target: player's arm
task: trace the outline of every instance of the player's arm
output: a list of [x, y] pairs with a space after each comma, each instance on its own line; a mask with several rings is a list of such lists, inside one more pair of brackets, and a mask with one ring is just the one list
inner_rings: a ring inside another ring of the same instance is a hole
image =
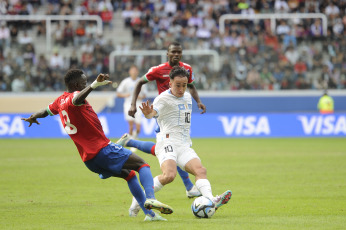
[[202, 110], [201, 113], [202, 114], [206, 112], [206, 107], [201, 101], [197, 91], [193, 83], [189, 83], [191, 84], [188, 84], [189, 91], [192, 97], [193, 97], [197, 104], [198, 108]]
[[29, 122], [29, 127], [34, 123], [39, 124], [37, 125], [41, 124], [37, 121], [37, 118], [44, 118], [48, 116], [49, 115], [47, 109], [43, 109], [33, 114], [28, 118], [24, 118], [20, 119], [23, 120], [27, 122]]
[[156, 116], [157, 115], [157, 111], [153, 109], [153, 104], [151, 104], [150, 106], [149, 101], [148, 99], [147, 101], [142, 103], [142, 106], [139, 106], [139, 107], [144, 115], [147, 119], [150, 119]]
[[131, 102], [131, 106], [128, 112], [128, 115], [134, 117], [136, 116], [134, 116], [137, 111], [136, 106], [136, 102], [137, 100], [142, 87], [142, 85], [146, 84], [148, 81], [144, 75], [136, 84], [135, 87], [133, 94], [132, 100]]
[[96, 77], [98, 78], [90, 85], [85, 88], [80, 92], [73, 97], [72, 103], [75, 105], [79, 105], [83, 104], [86, 98], [92, 90], [100, 86], [108, 84], [109, 84], [113, 83], [107, 79], [109, 79], [109, 75], [107, 74], [100, 74]]

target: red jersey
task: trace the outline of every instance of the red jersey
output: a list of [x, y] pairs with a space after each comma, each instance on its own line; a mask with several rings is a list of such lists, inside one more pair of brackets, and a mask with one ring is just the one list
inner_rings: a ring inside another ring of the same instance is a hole
[[62, 123], [65, 130], [74, 142], [84, 163], [86, 161], [87, 161], [95, 157], [102, 148], [108, 145], [110, 141], [105, 135], [103, 131], [101, 123], [97, 115], [92, 108], [89, 103], [85, 100], [84, 104], [77, 106], [72, 103], [73, 96], [79, 91], [75, 91], [77, 92], [71, 93], [65, 92], [52, 103], [48, 106], [47, 111], [50, 115], [55, 115], [59, 114]]
[[[169, 61], [160, 65], [150, 68], [148, 72], [144, 75], [147, 81], [156, 81], [158, 90], [160, 94], [168, 89], [169, 89], [169, 83], [170, 79], [169, 77], [169, 73], [173, 67], [169, 65]], [[182, 62], [179, 62], [179, 66], [185, 68], [189, 73], [188, 85], [194, 81], [194, 74], [190, 65], [187, 64]]]

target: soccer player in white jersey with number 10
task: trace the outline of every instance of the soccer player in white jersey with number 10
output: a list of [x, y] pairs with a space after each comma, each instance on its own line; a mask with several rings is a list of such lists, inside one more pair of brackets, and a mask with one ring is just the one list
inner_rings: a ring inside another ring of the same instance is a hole
[[190, 136], [191, 117], [192, 107], [192, 98], [190, 94], [186, 92], [189, 73], [182, 67], [176, 66], [171, 70], [169, 75], [170, 79], [170, 88], [155, 98], [152, 105], [149, 104], [149, 101], [142, 103], [141, 110], [147, 119], [156, 118], [161, 131], [157, 135], [155, 153], [159, 161], [162, 172], [162, 174], [154, 178], [154, 191], [156, 192], [162, 189], [164, 185], [172, 182], [176, 176], [177, 172], [177, 165], [186, 171], [194, 175], [196, 180], [195, 184], [198, 189], [203, 195], [211, 200], [215, 203], [215, 207], [218, 208], [225, 204], [230, 200], [232, 193], [228, 190], [219, 196], [213, 196], [210, 183], [207, 178], [206, 171], [202, 164], [200, 159], [192, 147], [192, 142]]

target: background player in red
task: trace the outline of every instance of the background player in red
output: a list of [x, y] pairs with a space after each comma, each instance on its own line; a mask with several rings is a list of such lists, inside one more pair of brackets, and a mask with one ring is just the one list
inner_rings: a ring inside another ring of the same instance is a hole
[[[136, 85], [134, 90], [130, 109], [127, 113], [131, 116], [134, 117], [137, 111], [136, 104], [137, 99], [143, 85], [151, 81], [156, 81], [157, 87], [160, 94], [169, 88], [169, 81], [170, 83], [169, 73], [174, 66], [178, 66], [182, 67], [188, 71], [189, 75], [188, 82], [188, 86], [190, 93], [194, 99], [197, 103], [198, 107], [202, 110], [202, 114], [206, 112], [206, 107], [201, 101], [194, 85], [194, 74], [190, 65], [180, 61], [182, 57], [183, 50], [181, 44], [177, 42], [172, 42], [168, 47], [167, 54], [168, 62], [150, 68], [148, 72], [140, 79]], [[151, 142], [146, 142], [137, 140], [133, 140], [128, 134], [124, 134], [118, 141], [117, 143], [124, 146], [133, 147], [138, 149], [144, 152], [155, 155], [155, 143]], [[194, 197], [201, 196], [200, 191], [194, 186], [189, 177], [189, 174], [178, 167], [177, 166], [177, 170], [186, 188], [186, 195], [190, 198]], [[131, 206], [129, 210], [130, 216], [136, 216], [140, 209]]]
[[[91, 171], [98, 173], [101, 179], [105, 179], [111, 177], [119, 177], [125, 179], [133, 196], [140, 202], [140, 206], [146, 215], [144, 221], [166, 220], [150, 209], [156, 209], [165, 214], [169, 214], [173, 212], [172, 208], [156, 200], [154, 195], [153, 184], [153, 178], [150, 170], [150, 166], [141, 158], [135, 154], [119, 145], [112, 143], [105, 135], [102, 129], [101, 122], [89, 103], [85, 100], [91, 91], [97, 87], [111, 83], [108, 74], [99, 74], [96, 80], [90, 86], [86, 86], [87, 78], [82, 70], [75, 69], [67, 72], [64, 78], [68, 92], [65, 92], [45, 109], [33, 114], [28, 118], [23, 118], [22, 120], [29, 122], [29, 128], [33, 123], [40, 124], [36, 118], [43, 118], [49, 115], [59, 115], [64, 128], [75, 144], [78, 150], [82, 160]], [[133, 170], [137, 171], [140, 177], [140, 181], [144, 188], [144, 193]]]

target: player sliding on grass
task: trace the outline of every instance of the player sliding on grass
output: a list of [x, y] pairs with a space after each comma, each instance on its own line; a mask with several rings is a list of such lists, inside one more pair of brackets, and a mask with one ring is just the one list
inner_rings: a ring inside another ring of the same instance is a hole
[[[169, 61], [158, 66], [152, 67], [138, 82], [135, 87], [134, 92], [132, 98], [131, 107], [128, 113], [130, 116], [134, 117], [137, 110], [136, 106], [136, 102], [140, 92], [142, 86], [150, 81], [156, 81], [158, 90], [160, 94], [169, 88], [169, 73], [171, 69], [175, 66], [180, 66], [184, 68], [189, 72], [188, 81], [188, 87], [191, 94], [197, 103], [198, 107], [202, 110], [201, 114], [206, 112], [206, 107], [201, 101], [198, 94], [196, 89], [193, 83], [194, 79], [194, 75], [191, 66], [187, 64], [180, 61], [182, 57], [182, 52], [183, 52], [181, 44], [176, 42], [172, 42], [168, 47], [167, 54], [168, 60]], [[117, 143], [124, 146], [136, 148], [144, 152], [155, 155], [155, 143], [151, 142], [145, 142], [132, 139], [128, 134], [124, 134], [121, 138]], [[189, 174], [178, 167], [177, 170], [186, 188], [186, 195], [190, 198], [201, 196], [200, 192], [193, 184], [189, 178]], [[130, 216], [136, 216], [140, 209], [135, 209], [132, 207], [130, 207], [129, 212]]]
[[[177, 170], [177, 165], [188, 172], [194, 175], [196, 180], [195, 185], [202, 195], [208, 198], [214, 202], [216, 208], [219, 208], [231, 199], [232, 194], [229, 189], [220, 196], [213, 196], [210, 183], [207, 178], [207, 173], [194, 149], [191, 148], [192, 142], [190, 136], [191, 117], [192, 107], [192, 99], [190, 94], [185, 92], [188, 84], [189, 73], [183, 67], [175, 66], [169, 73], [170, 80], [169, 84], [170, 88], [156, 97], [152, 105], [147, 101], [139, 107], [147, 119], [156, 118], [161, 131], [156, 136], [156, 143], [155, 152], [160, 164], [162, 174], [154, 178], [154, 191], [156, 192], [162, 189], [164, 185], [172, 182], [176, 176]], [[138, 205], [137, 200], [133, 200], [132, 206]]]
[[[155, 199], [153, 187], [153, 178], [150, 170], [150, 166], [141, 158], [135, 154], [119, 145], [113, 143], [105, 136], [99, 119], [89, 103], [85, 100], [91, 91], [97, 87], [111, 83], [108, 74], [99, 74], [96, 79], [90, 86], [86, 86], [87, 82], [87, 78], [82, 70], [75, 69], [68, 71], [64, 78], [68, 93], [66, 91], [45, 109], [33, 114], [28, 118], [23, 118], [22, 120], [29, 122], [29, 128], [33, 123], [40, 124], [36, 118], [43, 118], [49, 115], [55, 115], [59, 114], [64, 129], [74, 142], [84, 163], [88, 169], [98, 174], [102, 180], [111, 177], [119, 177], [126, 180], [130, 190], [133, 195], [146, 215], [144, 221], [157, 221], [166, 220], [150, 209], [155, 209], [164, 214], [171, 214], [174, 210], [167, 205], [160, 202]], [[146, 193], [144, 193], [133, 170], [139, 172], [140, 181]]]

